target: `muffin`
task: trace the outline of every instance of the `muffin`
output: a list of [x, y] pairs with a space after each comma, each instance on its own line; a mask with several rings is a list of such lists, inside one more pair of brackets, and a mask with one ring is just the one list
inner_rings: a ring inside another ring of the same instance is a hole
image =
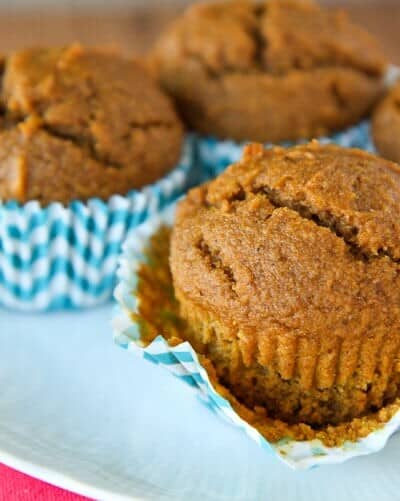
[[0, 197], [4, 200], [12, 199], [22, 202], [34, 199], [45, 205], [53, 201], [67, 203], [74, 199], [85, 200], [94, 197], [105, 199], [115, 194], [123, 194], [153, 182], [170, 170], [180, 158], [183, 139], [183, 128], [168, 97], [164, 95], [139, 63], [125, 59], [113, 52], [74, 45], [66, 48], [25, 50], [12, 54], [4, 60], [1, 96], [0, 145]]
[[278, 147], [268, 150], [259, 145], [248, 145], [240, 162], [230, 167], [215, 180], [192, 190], [179, 205], [171, 239], [170, 266], [181, 315], [189, 325], [187, 337], [197, 351], [205, 355], [214, 366], [218, 379], [242, 403], [251, 408], [265, 407], [269, 416], [290, 423], [306, 423], [313, 426], [341, 423], [377, 410], [395, 399], [400, 391], [399, 338], [400, 326], [400, 166], [362, 151], [312, 143], [287, 149]]
[[356, 25], [350, 22], [344, 13], [324, 10], [312, 2], [299, 0], [269, 0], [261, 3], [243, 0], [227, 2], [212, 2], [193, 6], [167, 30], [157, 43], [151, 55], [151, 62], [164, 88], [175, 100], [182, 115], [190, 127], [204, 134], [221, 138], [273, 142], [318, 136], [354, 124], [367, 114], [382, 92], [386, 61], [373, 37]]
[[65, 48], [29, 49], [14, 53], [2, 61], [2, 76], [0, 92], [0, 243], [0, 304], [9, 308], [30, 311], [92, 307], [111, 299], [121, 244], [135, 227], [183, 194], [195, 177], [192, 139], [183, 137], [183, 128], [170, 99], [147, 73], [142, 63], [125, 59], [115, 52], [73, 45]]
[[400, 83], [398, 83], [388, 94], [377, 107], [373, 114], [372, 123], [372, 133], [375, 144], [381, 155], [393, 161], [400, 162]]

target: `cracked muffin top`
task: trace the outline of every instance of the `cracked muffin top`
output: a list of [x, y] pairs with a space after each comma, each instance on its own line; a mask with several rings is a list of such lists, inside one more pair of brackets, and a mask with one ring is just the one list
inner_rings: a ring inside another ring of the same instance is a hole
[[288, 149], [277, 148], [266, 150], [258, 144], [246, 148], [242, 160], [229, 168], [215, 180], [191, 191], [179, 206], [171, 243], [171, 268], [178, 297], [184, 298], [240, 332], [249, 343], [259, 336], [264, 337], [273, 328], [286, 335], [294, 332], [305, 336], [357, 337], [384, 331], [386, 326], [400, 328], [400, 224], [398, 216], [400, 209], [400, 166], [362, 151], [312, 143]]
[[273, 0], [261, 2], [235, 0], [230, 2], [213, 2], [193, 6], [167, 30], [154, 49], [151, 60], [163, 86], [176, 100], [184, 117], [192, 127], [204, 133], [236, 139], [271, 141], [308, 137], [355, 122], [369, 110], [382, 91], [382, 77], [387, 63], [375, 40], [365, 31], [349, 21], [344, 12], [334, 12], [322, 9], [313, 2], [304, 0]]
[[400, 82], [390, 90], [388, 94], [377, 107], [374, 112], [372, 122], [372, 132], [374, 141], [381, 155], [393, 161], [400, 162], [400, 144], [399, 140], [400, 134]]
[[162, 93], [140, 64], [107, 50], [85, 48], [76, 45], [66, 48], [30, 49], [17, 52], [4, 59], [1, 95], [0, 142], [0, 199], [16, 199], [21, 202], [34, 199], [45, 204], [54, 201], [66, 203], [74, 199], [84, 200], [93, 197], [106, 198], [114, 194], [121, 194], [155, 181], [175, 165], [181, 153], [183, 131], [169, 98]]

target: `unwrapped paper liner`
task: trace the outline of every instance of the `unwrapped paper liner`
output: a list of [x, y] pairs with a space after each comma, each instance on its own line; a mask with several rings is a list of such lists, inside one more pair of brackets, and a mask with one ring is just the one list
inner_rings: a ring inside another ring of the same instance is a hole
[[200, 363], [194, 350], [187, 341], [171, 347], [160, 333], [148, 346], [143, 347], [140, 342], [140, 333], [138, 324], [132, 320], [132, 312], [138, 313], [137, 306], [136, 291], [138, 282], [137, 270], [146, 259], [144, 252], [148, 246], [152, 235], [164, 224], [171, 225], [174, 217], [175, 203], [162, 212], [136, 228], [133, 235], [124, 245], [117, 274], [119, 282], [115, 291], [115, 297], [118, 303], [113, 321], [114, 338], [117, 344], [156, 364], [161, 365], [177, 377], [197, 390], [201, 399], [206, 405], [233, 425], [237, 426], [267, 451], [278, 456], [283, 462], [295, 469], [306, 469], [325, 464], [341, 463], [351, 458], [373, 453], [382, 449], [391, 435], [400, 427], [400, 410], [385, 425], [371, 433], [366, 437], [354, 442], [346, 441], [341, 447], [327, 447], [320, 440], [298, 441], [288, 438], [272, 443], [268, 442], [256, 429], [240, 418], [227, 400], [219, 395], [213, 387], [205, 370]]
[[106, 201], [91, 199], [87, 202], [75, 201], [66, 206], [56, 202], [42, 208], [39, 202], [33, 201], [21, 205], [16, 202], [0, 202], [0, 305], [19, 310], [36, 311], [63, 308], [78, 308], [98, 305], [111, 298], [115, 284], [117, 262], [122, 243], [131, 230], [181, 195], [191, 183], [194, 173], [193, 150], [193, 138], [188, 138], [179, 164], [169, 173], [158, 181], [139, 190], [132, 191], [125, 196], [115, 195]]

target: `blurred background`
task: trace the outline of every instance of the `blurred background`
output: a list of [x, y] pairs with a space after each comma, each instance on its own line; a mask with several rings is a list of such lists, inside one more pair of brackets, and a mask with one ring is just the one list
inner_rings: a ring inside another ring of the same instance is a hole
[[[91, 45], [111, 45], [119, 47], [126, 53], [144, 53], [166, 24], [179, 14], [185, 6], [192, 2], [187, 0], [0, 0], [0, 53], [15, 49], [32, 45], [62, 45], [76, 41]], [[340, 7], [348, 11], [353, 19], [365, 27], [380, 39], [388, 57], [396, 64], [400, 64], [400, 0], [321, 0], [321, 3], [333, 8]]]

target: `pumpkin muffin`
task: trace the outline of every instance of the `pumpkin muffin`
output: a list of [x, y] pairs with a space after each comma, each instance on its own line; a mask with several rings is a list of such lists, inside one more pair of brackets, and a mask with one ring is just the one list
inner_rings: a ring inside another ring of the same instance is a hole
[[325, 10], [310, 1], [294, 0], [272, 0], [261, 2], [236, 0], [228, 2], [212, 2], [193, 6], [167, 30], [156, 45], [151, 56], [151, 63], [163, 86], [175, 99], [182, 115], [193, 129], [208, 135], [239, 140], [268, 141], [272, 142], [317, 136], [355, 123], [368, 113], [382, 91], [382, 77], [386, 67], [386, 62], [375, 41], [367, 32], [349, 21], [344, 13]]
[[400, 83], [398, 83], [388, 94], [377, 107], [373, 115], [372, 124], [372, 133], [375, 144], [380, 153], [385, 157], [396, 162], [400, 162]]
[[86, 200], [91, 197], [107, 198], [114, 194], [125, 194], [132, 189], [141, 187], [158, 179], [175, 165], [180, 156], [183, 137], [183, 129], [168, 97], [164, 95], [139, 63], [125, 59], [114, 52], [75, 45], [67, 48], [31, 49], [17, 52], [4, 59], [1, 93], [0, 146], [0, 198], [24, 202], [33, 198], [45, 204], [54, 201], [66, 203], [74, 199]]
[[219, 380], [242, 403], [251, 408], [265, 407], [269, 416], [290, 423], [305, 423], [315, 426], [341, 423], [377, 410], [395, 399], [400, 389], [400, 220], [400, 166], [362, 151], [314, 142], [299, 147], [265, 149], [259, 145], [248, 145], [240, 162], [230, 167], [215, 180], [192, 190], [179, 206], [171, 240], [170, 266], [181, 315], [189, 323], [188, 340], [212, 362]]

